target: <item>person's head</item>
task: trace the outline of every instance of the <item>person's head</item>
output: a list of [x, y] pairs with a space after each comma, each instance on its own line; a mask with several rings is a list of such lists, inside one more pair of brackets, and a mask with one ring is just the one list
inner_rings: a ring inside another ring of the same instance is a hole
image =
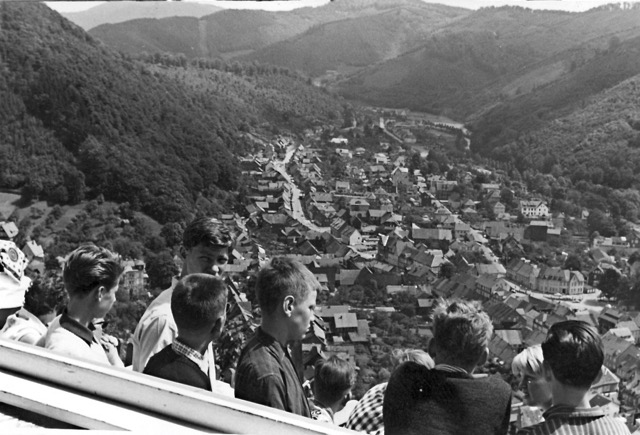
[[59, 312], [66, 302], [67, 298], [67, 293], [65, 292], [64, 285], [58, 278], [50, 276], [46, 276], [37, 278], [33, 281], [26, 294], [24, 308], [32, 314], [37, 317], [47, 326]]
[[287, 341], [301, 340], [309, 327], [315, 307], [317, 293], [321, 286], [314, 275], [302, 264], [295, 260], [283, 257], [277, 257], [259, 271], [256, 278], [256, 291], [259, 305], [262, 311], [263, 321], [275, 321], [285, 326], [288, 332]]
[[518, 354], [512, 361], [512, 372], [520, 381], [519, 388], [525, 395], [525, 403], [530, 406], [535, 406], [546, 409], [551, 405], [552, 396], [551, 393], [551, 388], [544, 376], [543, 367], [543, 353], [540, 345], [535, 345], [527, 348]]
[[123, 268], [119, 256], [108, 250], [94, 245], [84, 245], [73, 251], [66, 259], [63, 274], [64, 284], [71, 300], [85, 299], [90, 298], [92, 302], [89, 306], [93, 318], [102, 318], [111, 308], [116, 299], [119, 280], [123, 272]]
[[182, 338], [191, 338], [204, 340], [200, 344], [204, 345], [220, 336], [226, 319], [227, 289], [221, 278], [210, 275], [201, 273], [184, 276], [175, 286], [171, 297], [171, 311], [178, 329], [178, 336]]
[[430, 369], [434, 368], [435, 364], [433, 360], [430, 355], [426, 352], [422, 350], [418, 349], [393, 349], [391, 353], [392, 363], [394, 368], [403, 363], [409, 361], [422, 365]]
[[352, 388], [355, 383], [355, 367], [348, 362], [337, 356], [333, 356], [326, 360], [319, 360], [316, 362], [313, 386], [314, 395], [317, 400], [326, 407], [331, 407], [336, 412], [343, 408], [346, 403], [350, 398]]
[[221, 271], [220, 267], [229, 261], [229, 250], [232, 244], [232, 236], [228, 228], [217, 220], [209, 217], [199, 217], [188, 224], [183, 234], [183, 241], [181, 249], [181, 254], [184, 260], [182, 276], [195, 273], [205, 273], [213, 275], [220, 275]]
[[445, 363], [462, 367], [471, 372], [478, 365], [484, 364], [488, 356], [488, 344], [493, 332], [493, 326], [487, 313], [482, 310], [480, 303], [476, 301], [446, 300], [441, 299], [435, 308], [433, 314], [433, 338], [430, 343], [429, 353], [433, 356], [436, 363]]
[[604, 360], [604, 353], [601, 339], [596, 329], [584, 321], [570, 320], [553, 324], [549, 330], [546, 339], [542, 344], [545, 372], [548, 381], [554, 379], [562, 385], [582, 390], [588, 390], [591, 385], [599, 376]]

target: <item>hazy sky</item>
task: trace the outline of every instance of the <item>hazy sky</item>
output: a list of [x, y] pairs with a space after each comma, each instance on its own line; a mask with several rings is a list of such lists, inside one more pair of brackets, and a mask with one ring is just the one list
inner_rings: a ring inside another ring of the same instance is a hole
[[[620, 3], [620, 1], [606, 0], [422, 0], [431, 3], [437, 3], [473, 9], [489, 6], [516, 5], [533, 9], [547, 9], [577, 11], [584, 11], [603, 4], [612, 3]], [[275, 10], [288, 10], [303, 6], [317, 6], [325, 4], [330, 0], [300, 0], [278, 1], [229, 1], [207, 0], [182, 0], [203, 3], [207, 3], [226, 8]], [[84, 10], [102, 3], [98, 2], [81, 1], [67, 2], [46, 2], [50, 7], [58, 11], [77, 11]], [[627, 0], [627, 2], [639, 2], [640, 0]], [[342, 0], [332, 0], [338, 2]]]

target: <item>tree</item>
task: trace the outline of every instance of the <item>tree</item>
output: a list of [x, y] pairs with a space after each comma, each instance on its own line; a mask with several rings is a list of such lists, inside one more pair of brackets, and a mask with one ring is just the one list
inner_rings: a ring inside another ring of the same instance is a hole
[[616, 232], [615, 226], [613, 220], [603, 212], [600, 210], [596, 209], [591, 211], [587, 219], [587, 223], [588, 229], [590, 233], [597, 231], [602, 236], [606, 237], [615, 236]]
[[601, 290], [603, 296], [604, 296], [608, 299], [610, 299], [617, 296], [620, 287], [621, 281], [621, 276], [616, 270], [612, 269], [606, 269], [597, 287]]
[[171, 254], [167, 251], [164, 251], [159, 254], [151, 257], [147, 259], [147, 271], [149, 278], [149, 284], [151, 288], [158, 288], [163, 289], [168, 288], [171, 284], [172, 277], [178, 274], [179, 270], [172, 258]]
[[581, 262], [580, 257], [576, 254], [569, 254], [566, 259], [564, 264], [564, 268], [576, 271], [580, 271], [581, 269]]

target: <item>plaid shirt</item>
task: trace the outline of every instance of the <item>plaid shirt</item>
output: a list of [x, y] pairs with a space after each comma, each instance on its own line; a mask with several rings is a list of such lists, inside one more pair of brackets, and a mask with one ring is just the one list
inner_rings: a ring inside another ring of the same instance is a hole
[[180, 355], [182, 355], [193, 362], [207, 375], [209, 375], [209, 363], [208, 359], [204, 357], [204, 355], [179, 341], [176, 337], [172, 343], [172, 349]]
[[353, 430], [366, 433], [380, 435], [384, 435], [384, 425], [382, 412], [385, 392], [387, 387], [387, 383], [383, 383], [375, 386], [368, 390], [352, 411], [347, 422], [346, 427]]
[[590, 408], [576, 408], [564, 405], [551, 406], [543, 415], [546, 421], [529, 427], [521, 428], [516, 434], [521, 435], [620, 435], [627, 435], [631, 433], [624, 423], [607, 416], [600, 407]]

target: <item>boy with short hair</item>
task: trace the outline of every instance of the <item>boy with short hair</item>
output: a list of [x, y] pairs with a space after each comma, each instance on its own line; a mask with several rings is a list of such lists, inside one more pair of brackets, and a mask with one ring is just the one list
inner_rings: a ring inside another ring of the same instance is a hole
[[311, 417], [310, 408], [287, 346], [288, 344], [302, 339], [309, 327], [315, 307], [317, 292], [321, 288], [314, 275], [300, 262], [284, 257], [274, 259], [257, 274], [256, 291], [262, 314], [261, 324], [252, 338], [248, 341], [243, 349], [238, 362], [235, 387], [235, 397], [307, 417]]
[[114, 345], [106, 339], [96, 338], [93, 320], [104, 317], [112, 307], [115, 301], [119, 282], [123, 269], [119, 256], [106, 249], [92, 245], [85, 245], [74, 250], [66, 259], [63, 274], [65, 288], [69, 295], [69, 302], [62, 314], [54, 319], [49, 326], [46, 333], [37, 344], [55, 352], [100, 363], [123, 367], [123, 364]]
[[220, 337], [226, 320], [225, 313], [227, 298], [226, 286], [220, 278], [205, 274], [191, 274], [182, 278], [174, 288], [171, 298], [171, 310], [179, 333], [172, 343], [150, 358], [143, 373], [180, 383], [211, 391], [211, 382], [209, 376], [210, 367], [208, 361], [204, 356], [209, 344]]
[[[228, 228], [215, 219], [208, 217], [200, 217], [192, 221], [185, 229], [183, 235], [183, 241], [180, 253], [184, 261], [180, 277], [195, 273], [205, 273], [216, 276], [221, 275], [221, 267], [229, 261], [229, 252], [232, 242], [232, 237]], [[147, 308], [140, 320], [132, 337], [133, 352], [132, 359], [133, 371], [143, 372], [149, 358], [172, 343], [178, 332], [170, 307], [173, 289], [178, 280], [174, 279], [170, 288], [163, 291]], [[212, 383], [216, 381], [214, 354], [210, 347], [206, 354], [210, 364], [210, 379]]]
[[552, 325], [542, 346], [544, 360], [543, 371], [545, 378], [551, 386], [553, 404], [543, 415], [545, 421], [536, 425], [520, 429], [518, 435], [545, 435], [549, 434], [576, 435], [594, 435], [598, 434], [617, 435], [626, 435], [630, 433], [625, 424], [605, 415], [600, 407], [591, 408], [588, 393], [591, 386], [599, 377], [604, 359], [604, 353], [601, 339], [596, 329], [584, 321], [570, 320]]

